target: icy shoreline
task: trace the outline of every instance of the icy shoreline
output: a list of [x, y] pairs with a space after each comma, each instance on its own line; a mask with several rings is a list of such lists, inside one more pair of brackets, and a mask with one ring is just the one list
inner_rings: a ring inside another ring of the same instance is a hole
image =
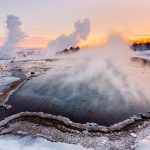
[[50, 115], [52, 114], [46, 114], [42, 112], [23, 112], [16, 114], [6, 118], [0, 122], [0, 127], [5, 126], [11, 122], [16, 121], [21, 121], [19, 120], [27, 121], [35, 123], [42, 124], [43, 125], [41, 120], [45, 120], [45, 122], [48, 122], [55, 126], [63, 126], [69, 133], [70, 129], [72, 133], [73, 129], [75, 131], [83, 132], [96, 133], [106, 133], [122, 131], [127, 131], [130, 126], [137, 126], [137, 124], [139, 124], [143, 121], [149, 121], [150, 119], [150, 115], [140, 114], [136, 116], [136, 115], [124, 121], [113, 125], [108, 127], [99, 125], [94, 123], [90, 123], [82, 124], [73, 122], [68, 118], [60, 116]]
[[[0, 122], [0, 135], [12, 134], [29, 135], [39, 136], [43, 138], [50, 140], [48, 141], [60, 142], [64, 142], [70, 144], [80, 144], [85, 147], [90, 148], [94, 148], [95, 150], [99, 150], [103, 148], [105, 150], [109, 149], [113, 147], [120, 150], [124, 150], [132, 148], [133, 145], [144, 138], [150, 134], [150, 123], [148, 119], [147, 120], [145, 119], [134, 124], [128, 125], [128, 127], [120, 130], [120, 125], [107, 128], [108, 127], [104, 127], [93, 124], [80, 124], [71, 122], [69, 119], [59, 116], [55, 116], [47, 114], [42, 113], [38, 113], [22, 112], [22, 113], [11, 116]], [[115, 130], [110, 131], [110, 128]], [[99, 130], [99, 132], [96, 131]], [[90, 140], [91, 142], [88, 141]]]

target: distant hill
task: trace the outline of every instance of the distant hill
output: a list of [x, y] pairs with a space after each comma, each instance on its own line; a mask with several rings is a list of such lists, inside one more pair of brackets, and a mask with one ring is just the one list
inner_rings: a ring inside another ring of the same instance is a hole
[[143, 51], [150, 50], [150, 42], [146, 42], [148, 43], [133, 43], [131, 47], [134, 51]]

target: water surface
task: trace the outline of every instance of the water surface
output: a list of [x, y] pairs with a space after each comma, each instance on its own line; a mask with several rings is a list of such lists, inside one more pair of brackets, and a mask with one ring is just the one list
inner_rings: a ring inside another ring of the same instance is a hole
[[[139, 90], [139, 96], [142, 100], [137, 100], [134, 94], [126, 87], [126, 96], [106, 78], [105, 82], [106, 86], [102, 88], [102, 91], [100, 91], [94, 86], [89, 85], [89, 81], [85, 80], [85, 82], [79, 82], [77, 83], [65, 81], [66, 75], [59, 74], [54, 76], [44, 75], [35, 78], [31, 80], [26, 82], [21, 88], [10, 97], [8, 104], [14, 106], [10, 109], [8, 111], [1, 108], [0, 115], [1, 120], [6, 117], [17, 113], [26, 111], [35, 112], [42, 112], [51, 114], [56, 115], [61, 115], [67, 117], [72, 121], [81, 123], [92, 122], [102, 125], [108, 126], [119, 122], [129, 118], [134, 115], [138, 113], [148, 113], [150, 106], [149, 100], [148, 102], [145, 97], [144, 98], [142, 94]], [[96, 76], [98, 77], [90, 78], [91, 82], [95, 85], [99, 81], [100, 84], [102, 81], [101, 76]]]

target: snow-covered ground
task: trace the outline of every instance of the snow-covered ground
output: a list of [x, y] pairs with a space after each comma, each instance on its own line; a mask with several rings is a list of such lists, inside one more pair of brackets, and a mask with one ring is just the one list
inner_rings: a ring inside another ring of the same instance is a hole
[[150, 135], [148, 136], [142, 140], [138, 142], [138, 143], [133, 146], [133, 149], [138, 150], [150, 150]]
[[11, 135], [2, 135], [4, 136], [0, 136], [0, 150], [93, 150], [91, 149], [87, 149], [79, 145], [68, 144], [64, 143], [54, 143], [42, 138], [38, 137], [32, 137], [28, 136], [22, 137]]
[[136, 57], [148, 60], [150, 60], [150, 50], [145, 50], [147, 51], [134, 51], [133, 53], [133, 57]]
[[29, 61], [29, 59], [20, 59], [16, 60], [12, 60], [14, 61], [8, 60], [0, 60], [0, 92], [9, 84], [22, 78], [28, 77], [32, 74], [30, 73], [33, 72], [36, 74], [41, 74], [45, 72], [50, 69], [53, 65], [53, 62], [44, 60], [34, 59]]
[[15, 81], [19, 80], [20, 78], [9, 76], [1, 76], [0, 74], [0, 92], [2, 92], [5, 87]]

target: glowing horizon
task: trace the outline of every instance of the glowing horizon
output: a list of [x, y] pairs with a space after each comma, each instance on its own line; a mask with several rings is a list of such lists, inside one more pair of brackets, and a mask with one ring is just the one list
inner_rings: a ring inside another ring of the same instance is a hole
[[[48, 44], [48, 40], [52, 40], [62, 34], [68, 34], [72, 33], [73, 29], [73, 24], [79, 19], [89, 18], [91, 21], [91, 30], [90, 35], [87, 41], [82, 41], [79, 46], [88, 46], [99, 45], [108, 34], [110, 30], [114, 29], [114, 30], [123, 32], [130, 35], [131, 39], [136, 41], [135, 35], [150, 35], [150, 21], [149, 17], [150, 15], [150, 11], [149, 7], [150, 5], [150, 1], [146, 0], [123, 0], [119, 1], [113, 0], [82, 0], [84, 1], [76, 0], [61, 0], [63, 1], [55, 0], [50, 0], [52, 1], [46, 0], [43, 1], [39, 0], [32, 0], [28, 2], [25, 0], [12, 0], [14, 1], [7, 0], [4, 1], [0, 1], [0, 6], [1, 10], [0, 17], [0, 37], [6, 37], [7, 31], [5, 21], [7, 15], [12, 14], [19, 17], [22, 23], [22, 31], [28, 34], [30, 39], [31, 40], [27, 39], [20, 43], [21, 46], [34, 47], [34, 46], [39, 47], [44, 47]], [[39, 39], [34, 39], [31, 37], [39, 37]], [[143, 39], [142, 37], [140, 41]]]
[[[37, 37], [29, 37], [19, 43], [18, 46], [18, 47], [29, 48], [47, 48], [47, 46], [50, 40], [54, 40], [52, 39]], [[97, 47], [103, 44], [108, 39], [105, 37], [100, 37], [96, 39], [89, 38], [85, 41], [81, 41], [79, 45], [81, 47]], [[137, 35], [133, 36], [129, 36], [125, 38], [128, 42], [133, 43], [143, 43], [150, 42], [150, 35]], [[4, 44], [5, 40], [6, 39], [1, 37], [0, 40], [0, 47]]]

